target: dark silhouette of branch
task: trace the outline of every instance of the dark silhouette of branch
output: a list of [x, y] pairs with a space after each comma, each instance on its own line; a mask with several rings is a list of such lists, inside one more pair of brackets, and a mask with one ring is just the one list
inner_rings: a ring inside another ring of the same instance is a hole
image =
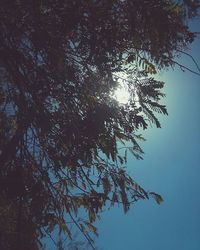
[[187, 67], [184, 65], [178, 62], [171, 59], [171, 63], [172, 62], [176, 65], [178, 65], [183, 72], [186, 70], [196, 75], [200, 76], [200, 73], [197, 72], [193, 70], [188, 67]]
[[181, 50], [177, 49], [177, 51], [188, 56], [189, 57], [190, 57], [196, 66], [199, 72], [200, 72], [200, 68], [197, 62], [194, 58], [193, 56], [188, 53]]

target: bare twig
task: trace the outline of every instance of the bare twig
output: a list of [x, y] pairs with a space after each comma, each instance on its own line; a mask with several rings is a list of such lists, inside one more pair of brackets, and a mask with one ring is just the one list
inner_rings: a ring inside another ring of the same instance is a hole
[[196, 66], [196, 67], [200, 73], [200, 68], [197, 62], [194, 58], [193, 56], [188, 53], [181, 50], [177, 49], [177, 51], [185, 55], [186, 55], [191, 58], [194, 63]]

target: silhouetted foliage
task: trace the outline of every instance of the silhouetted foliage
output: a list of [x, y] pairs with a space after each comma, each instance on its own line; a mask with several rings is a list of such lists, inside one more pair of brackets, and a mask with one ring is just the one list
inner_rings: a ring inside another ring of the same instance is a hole
[[[146, 129], [151, 122], [160, 128], [160, 123], [155, 114], [156, 112], [167, 114], [166, 107], [158, 102], [165, 95], [161, 92], [164, 83], [154, 79], [157, 70], [174, 65], [176, 57], [194, 40], [196, 34], [189, 30], [187, 24], [188, 18], [196, 16], [199, 1], [135, 0], [117, 0], [113, 1], [101, 0], [76, 0], [50, 1], [36, 0], [32, 1], [14, 0], [12, 1], [1, 1], [0, 16], [0, 124], [0, 231], [1, 249], [39, 249], [43, 236], [57, 232], [61, 235], [65, 232], [71, 240], [71, 224], [75, 225], [92, 245], [91, 232], [97, 235], [97, 229], [93, 224], [101, 211], [106, 205], [122, 204], [125, 213], [129, 210], [130, 204], [140, 199], [148, 199], [151, 195], [159, 205], [163, 198], [153, 192], [147, 192], [126, 173], [127, 150], [131, 152], [136, 159], [141, 159], [143, 152], [137, 141], [144, 139], [137, 132], [139, 128]], [[112, 97], [121, 80], [131, 92], [129, 102], [125, 105], [121, 105]]]

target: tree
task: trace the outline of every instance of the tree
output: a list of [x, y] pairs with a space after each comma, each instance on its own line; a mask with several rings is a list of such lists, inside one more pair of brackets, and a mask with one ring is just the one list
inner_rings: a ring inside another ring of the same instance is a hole
[[[47, 1], [38, 0], [34, 1], [15, 0], [2, 2], [0, 12], [0, 68], [1, 72], [0, 117], [0, 191], [0, 217], [3, 222], [0, 226], [0, 235], [5, 249], [13, 249], [16, 245], [26, 250], [28, 244], [34, 249], [40, 248], [37, 242], [45, 235], [57, 230], [59, 234], [66, 233], [69, 239], [71, 238], [70, 222], [77, 227], [92, 246], [92, 241], [89, 232], [97, 234], [97, 230], [93, 224], [104, 206], [118, 204], [122, 204], [125, 213], [129, 210], [130, 205], [140, 199], [148, 199], [151, 195], [159, 204], [162, 200], [161, 196], [153, 192], [147, 192], [126, 173], [127, 149], [131, 152], [136, 159], [141, 159], [143, 152], [137, 141], [144, 139], [137, 132], [139, 128], [146, 129], [151, 122], [160, 128], [160, 123], [154, 112], [167, 114], [166, 107], [159, 102], [164, 95], [161, 91], [164, 83], [154, 79], [153, 75], [160, 69], [175, 65], [177, 56], [186, 50], [197, 34], [190, 31], [187, 25], [188, 19], [196, 16], [200, 1], [153, 0], [149, 1], [133, 0], [99, 1], [95, 0]], [[119, 80], [124, 81], [131, 94], [129, 102], [125, 105], [121, 105], [111, 96], [119, 84]], [[84, 210], [84, 216], [80, 217], [79, 210]]]

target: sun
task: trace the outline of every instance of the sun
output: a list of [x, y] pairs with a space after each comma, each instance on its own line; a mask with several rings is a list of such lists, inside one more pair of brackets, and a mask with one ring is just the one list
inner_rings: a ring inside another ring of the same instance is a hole
[[124, 89], [120, 86], [114, 93], [113, 97], [121, 104], [125, 104], [128, 103], [129, 98], [130, 96], [127, 90]]
[[126, 85], [123, 83], [124, 82], [119, 80], [119, 84], [118, 88], [114, 91], [113, 98], [115, 98], [118, 102], [119, 104], [123, 105], [127, 104], [130, 98], [130, 94], [128, 90]]

